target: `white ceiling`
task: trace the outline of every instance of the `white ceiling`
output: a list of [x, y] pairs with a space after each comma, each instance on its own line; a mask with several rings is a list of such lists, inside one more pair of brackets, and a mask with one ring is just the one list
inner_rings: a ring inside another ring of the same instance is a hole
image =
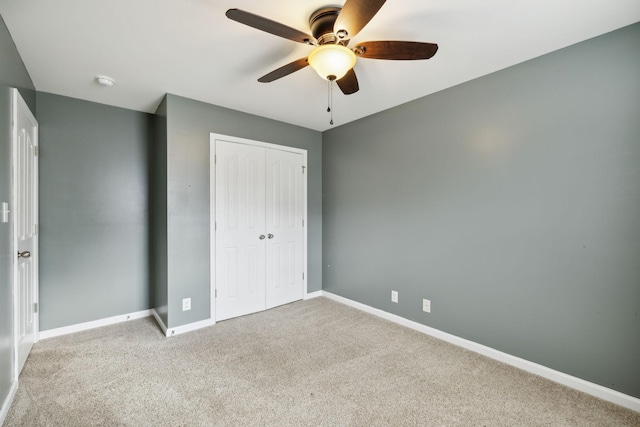
[[[308, 19], [312, 12], [324, 6], [337, 4], [326, 0], [114, 0], [110, 1], [84, 0], [0, 0], [0, 10], [37, 90], [152, 113], [166, 92], [322, 131], [331, 128], [327, 111], [327, 84], [309, 67], [271, 83], [257, 83], [259, 77], [289, 62], [307, 56], [311, 47], [268, 34], [227, 19], [224, 12], [230, 8], [239, 8], [274, 20], [308, 33]], [[640, 21], [640, 0], [388, 0], [379, 12], [351, 42], [375, 40], [409, 40], [439, 43], [439, 51], [432, 59], [424, 61], [387, 61], [359, 59], [355, 67], [361, 91], [347, 97], [334, 88], [334, 120], [337, 126], [625, 26]], [[95, 75], [108, 75], [117, 81], [113, 88], [100, 87], [95, 81]]]

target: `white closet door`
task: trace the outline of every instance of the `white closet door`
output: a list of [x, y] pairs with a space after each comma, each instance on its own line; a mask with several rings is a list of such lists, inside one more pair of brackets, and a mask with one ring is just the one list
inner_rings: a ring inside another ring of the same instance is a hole
[[266, 260], [266, 309], [298, 300], [303, 298], [303, 183], [302, 169], [303, 161], [301, 154], [272, 149], [268, 149], [266, 155], [266, 229], [267, 235]]
[[216, 248], [216, 320], [222, 320], [251, 313], [265, 309], [265, 249], [266, 245], [265, 230], [265, 148], [217, 140], [216, 145]]

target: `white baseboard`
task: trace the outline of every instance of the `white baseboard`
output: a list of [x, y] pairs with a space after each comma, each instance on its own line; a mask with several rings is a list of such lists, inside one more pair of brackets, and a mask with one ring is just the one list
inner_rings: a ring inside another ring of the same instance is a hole
[[172, 328], [168, 328], [164, 323], [154, 308], [151, 311], [153, 316], [159, 325], [163, 332], [166, 337], [176, 336], [184, 333], [189, 332], [213, 325], [216, 322], [211, 319], [207, 319], [200, 321], [176, 327]]
[[486, 346], [427, 326], [361, 303], [325, 291], [321, 291], [324, 297], [360, 310], [445, 341], [483, 355], [577, 390], [635, 411], [640, 412], [640, 399], [628, 395], [584, 380], [527, 360], [520, 358]]
[[152, 315], [155, 319], [162, 331], [165, 336], [169, 336], [167, 334], [167, 328], [166, 326], [159, 315], [155, 309], [151, 309]]
[[0, 412], [0, 426], [2, 426], [5, 420], [16, 394], [18, 386], [18, 380], [14, 380], [7, 396], [1, 407]]
[[145, 310], [127, 314], [119, 315], [93, 321], [57, 328], [39, 332], [39, 338], [40, 340], [92, 329], [104, 326], [111, 325], [127, 321], [151, 316], [152, 314], [151, 310]]
[[167, 337], [174, 336], [193, 331], [207, 327], [216, 323], [210, 319], [206, 319], [204, 320], [172, 328], [167, 329], [166, 334]]
[[316, 291], [314, 292], [308, 293], [304, 295], [303, 299], [306, 300], [323, 296], [323, 291]]

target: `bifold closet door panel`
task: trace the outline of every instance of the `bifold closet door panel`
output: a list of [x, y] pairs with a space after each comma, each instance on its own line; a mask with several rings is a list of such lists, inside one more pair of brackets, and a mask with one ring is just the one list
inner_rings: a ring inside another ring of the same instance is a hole
[[301, 154], [272, 149], [268, 149], [266, 153], [266, 230], [267, 234], [266, 259], [266, 309], [298, 300], [303, 298], [303, 195], [303, 160]]
[[265, 148], [217, 140], [216, 145], [216, 183], [215, 188], [216, 210], [216, 244], [215, 248], [216, 269], [215, 273], [217, 294], [216, 303], [216, 320], [222, 320], [264, 310], [265, 306], [265, 253], [267, 240], [265, 234]]

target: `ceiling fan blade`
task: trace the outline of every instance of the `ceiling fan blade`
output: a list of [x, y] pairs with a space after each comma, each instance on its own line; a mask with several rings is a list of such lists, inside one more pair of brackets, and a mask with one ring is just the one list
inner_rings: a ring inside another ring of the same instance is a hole
[[286, 76], [295, 72], [307, 66], [308, 62], [307, 58], [305, 57], [292, 62], [281, 67], [269, 73], [258, 79], [258, 81], [262, 83], [266, 83], [271, 82]]
[[407, 41], [372, 41], [359, 43], [354, 49], [354, 52], [360, 57], [364, 58], [394, 60], [415, 60], [428, 59], [434, 56], [438, 49], [438, 44]]
[[384, 4], [386, 0], [347, 0], [340, 12], [334, 24], [334, 32], [339, 36], [339, 31], [343, 30], [347, 32], [346, 39], [351, 39], [362, 30]]
[[225, 15], [230, 19], [249, 26], [266, 32], [278, 36], [301, 43], [309, 44], [313, 44], [317, 43], [314, 37], [290, 27], [272, 20], [245, 11], [238, 9], [228, 9]]
[[351, 69], [339, 80], [337, 80], [337, 84], [341, 90], [345, 95], [349, 95], [354, 93], [358, 91], [359, 89], [358, 81], [355, 73], [353, 69]]

